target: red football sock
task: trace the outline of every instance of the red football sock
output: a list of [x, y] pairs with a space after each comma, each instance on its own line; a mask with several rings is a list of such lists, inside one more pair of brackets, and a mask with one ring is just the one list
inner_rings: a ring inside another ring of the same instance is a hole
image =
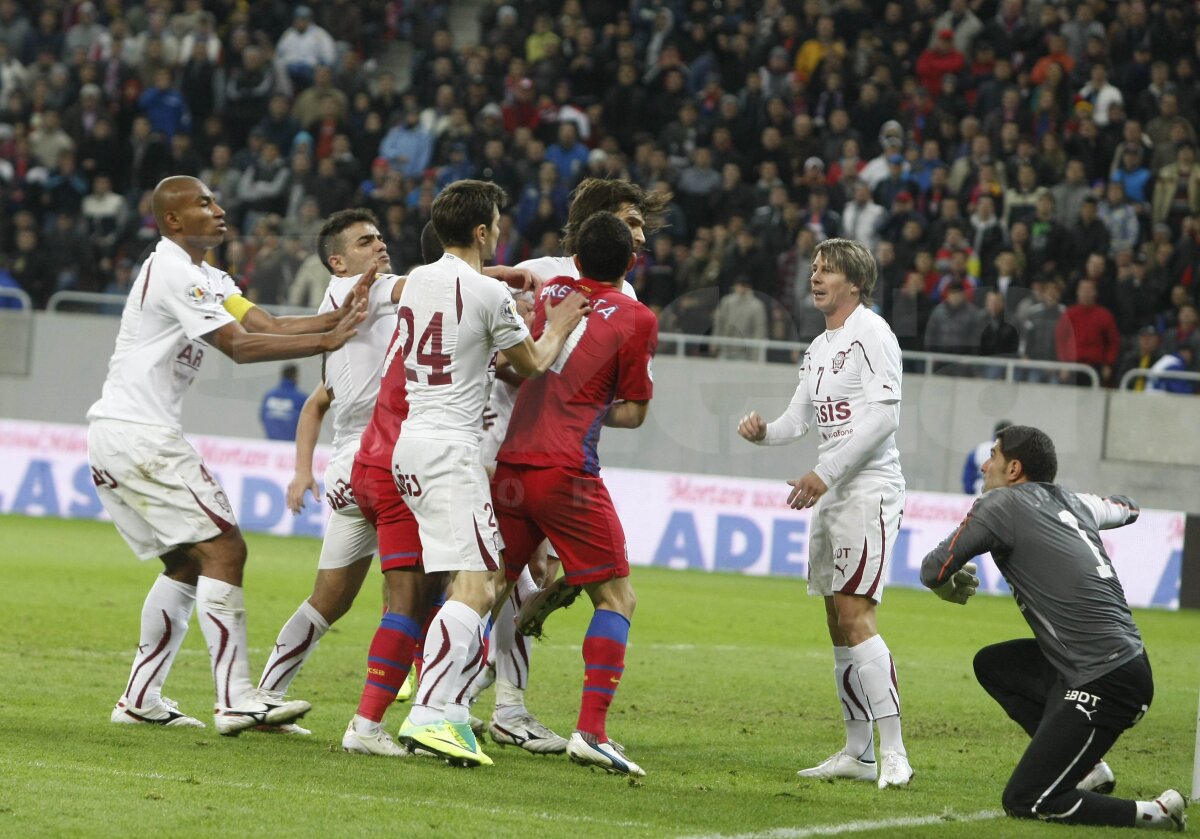
[[583, 643], [582, 651], [585, 664], [585, 676], [580, 711], [576, 728], [581, 732], [591, 734], [600, 742], [606, 741], [605, 723], [608, 709], [614, 696], [624, 670], [624, 660], [630, 625], [629, 620], [619, 613], [607, 610], [595, 610]]
[[381, 722], [388, 707], [393, 703], [413, 664], [414, 641], [420, 629], [414, 620], [404, 615], [389, 612], [384, 615], [371, 643], [368, 654], [367, 675], [357, 712], [360, 717], [377, 722]]

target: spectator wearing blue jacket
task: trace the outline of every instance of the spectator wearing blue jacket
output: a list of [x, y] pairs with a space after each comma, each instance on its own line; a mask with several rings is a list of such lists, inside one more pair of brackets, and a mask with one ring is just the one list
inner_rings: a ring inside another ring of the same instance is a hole
[[191, 130], [191, 115], [186, 101], [180, 91], [173, 87], [173, 77], [170, 70], [165, 68], [157, 71], [155, 75], [155, 85], [141, 94], [138, 100], [139, 108], [148, 118], [154, 131], [169, 139], [178, 132]]
[[293, 364], [285, 364], [281, 371], [281, 379], [278, 385], [265, 394], [260, 407], [260, 418], [268, 440], [294, 441], [302, 407], [307, 397], [298, 387], [298, 367]]
[[390, 129], [381, 142], [378, 154], [387, 159], [394, 170], [398, 171], [408, 177], [419, 178], [430, 163], [434, 144], [434, 137], [420, 125], [420, 110], [410, 107], [405, 111], [402, 121]]
[[575, 123], [570, 121], [562, 121], [558, 128], [558, 142], [546, 148], [545, 159], [555, 164], [564, 183], [572, 183], [587, 164], [589, 149], [578, 141], [578, 129]]
[[970, 495], [978, 495], [982, 492], [983, 476], [981, 470], [982, 464], [989, 459], [992, 447], [999, 432], [1013, 424], [1008, 420], [1000, 420], [995, 424], [992, 437], [976, 446], [968, 455], [964, 463], [962, 478], [963, 493]]

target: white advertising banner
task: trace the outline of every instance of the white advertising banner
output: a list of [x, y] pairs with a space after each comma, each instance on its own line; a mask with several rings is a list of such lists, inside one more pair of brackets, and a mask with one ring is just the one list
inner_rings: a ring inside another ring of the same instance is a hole
[[[806, 576], [810, 511], [796, 512], [785, 506], [789, 486], [779, 481], [606, 468], [603, 473], [625, 528], [631, 564], [758, 575]], [[107, 518], [95, 494], [86, 455], [86, 427], [0, 419], [0, 512], [36, 516], [99, 519]], [[329, 506], [310, 502], [299, 517], [287, 512], [284, 496], [295, 465], [292, 443], [188, 435], [228, 495], [241, 527], [246, 531], [321, 536]], [[1104, 544], [1132, 605], [1178, 608], [1185, 514], [1145, 509], [1135, 525], [1102, 532]], [[919, 569], [924, 555], [955, 529], [974, 501], [969, 495], [908, 492], [902, 525], [889, 570], [889, 584], [920, 588]], [[1009, 590], [988, 556], [979, 561], [984, 591], [1003, 594]], [[319, 446], [313, 461], [319, 480], [328, 461], [328, 448]]]

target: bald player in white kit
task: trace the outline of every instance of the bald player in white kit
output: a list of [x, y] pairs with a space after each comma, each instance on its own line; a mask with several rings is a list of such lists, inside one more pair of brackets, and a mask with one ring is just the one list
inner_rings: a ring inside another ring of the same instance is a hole
[[314, 317], [274, 318], [245, 299], [231, 277], [205, 262], [206, 254], [225, 238], [224, 212], [207, 186], [192, 177], [170, 177], [157, 184], [152, 203], [162, 238], [131, 287], [101, 398], [89, 409], [88, 456], [98, 495], [121, 535], [141, 560], [160, 557], [165, 567], [143, 603], [139, 643], [127, 685], [110, 716], [112, 723], [204, 727], [161, 692], [195, 608], [210, 652], [216, 691], [214, 724], [219, 733], [233, 736], [250, 727], [289, 724], [311, 709], [307, 701], [279, 701], [256, 689], [250, 680], [242, 581], [247, 549], [226, 494], [182, 434], [182, 398], [201, 367], [205, 354], [215, 347], [239, 363], [300, 358], [335, 350], [355, 335], [364, 314], [365, 287], [355, 287], [339, 311]]
[[[805, 778], [876, 781], [880, 787], [908, 785], [913, 773], [901, 737], [899, 689], [891, 653], [876, 628], [876, 615], [903, 512], [905, 486], [895, 442], [901, 394], [901, 352], [888, 324], [867, 307], [876, 279], [876, 261], [864, 244], [848, 239], [827, 239], [814, 250], [811, 282], [815, 307], [825, 315], [826, 331], [812, 341], [801, 363], [798, 386], [786, 412], [768, 425], [756, 411], [742, 419], [737, 431], [744, 438], [759, 445], [783, 445], [799, 439], [815, 424], [820, 435], [818, 464], [800, 479], [787, 482], [793, 487], [788, 500], [792, 509], [815, 507], [809, 545], [809, 594], [823, 596], [835, 661], [835, 680], [847, 735], [844, 748], [816, 766], [797, 773]], [[881, 760], [876, 768], [872, 723], [879, 729]]]

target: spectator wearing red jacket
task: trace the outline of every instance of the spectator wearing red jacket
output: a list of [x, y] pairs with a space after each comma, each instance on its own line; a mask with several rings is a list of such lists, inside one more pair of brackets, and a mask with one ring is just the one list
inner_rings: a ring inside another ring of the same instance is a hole
[[918, 58], [915, 67], [915, 72], [923, 87], [928, 90], [932, 99], [936, 101], [942, 90], [942, 77], [948, 74], [957, 76], [963, 72], [966, 66], [965, 56], [953, 46], [954, 31], [950, 29], [942, 29], [933, 45], [922, 52]]
[[1097, 303], [1097, 287], [1094, 280], [1086, 277], [1079, 281], [1076, 291], [1076, 304], [1067, 308], [1056, 329], [1057, 356], [1059, 361], [1087, 364], [1097, 371], [1104, 386], [1112, 386], [1114, 370], [1120, 351], [1120, 334], [1113, 314], [1105, 307]]

